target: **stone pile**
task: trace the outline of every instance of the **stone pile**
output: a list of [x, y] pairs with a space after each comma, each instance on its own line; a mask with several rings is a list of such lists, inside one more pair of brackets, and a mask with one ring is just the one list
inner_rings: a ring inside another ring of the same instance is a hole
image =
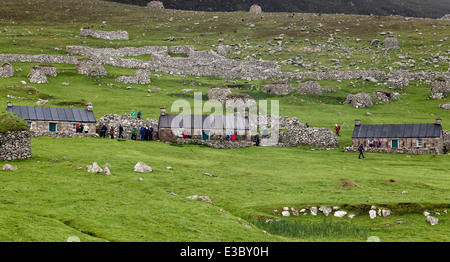
[[384, 39], [383, 43], [383, 47], [387, 49], [397, 49], [399, 48], [398, 41], [396, 37], [388, 37]]
[[307, 82], [299, 83], [296, 92], [302, 94], [311, 94], [320, 95], [326, 93], [331, 93], [336, 91], [333, 89], [323, 89], [318, 82], [314, 81], [305, 81]]
[[9, 63], [4, 63], [0, 68], [0, 77], [10, 77], [14, 76], [14, 70], [13, 66]]
[[448, 80], [441, 79], [437, 79], [432, 82], [430, 86], [430, 92], [432, 96], [433, 99], [440, 99], [442, 98], [444, 94], [450, 93], [450, 84]]
[[356, 108], [362, 108], [374, 106], [370, 95], [364, 92], [360, 92], [362, 93], [352, 94], [348, 95], [345, 101], [344, 100], [344, 104], [348, 104], [353, 106]]
[[12, 132], [0, 133], [0, 161], [9, 161], [19, 159], [27, 159], [32, 158], [31, 141], [31, 133], [28, 131], [14, 131]]
[[262, 9], [259, 5], [255, 4], [254, 4], [250, 7], [249, 12], [252, 13], [256, 14], [260, 14], [262, 13]]
[[398, 93], [395, 93], [387, 91], [375, 91], [372, 93], [372, 97], [386, 103], [388, 103], [392, 100], [397, 100], [398, 98]]
[[150, 1], [147, 5], [148, 8], [163, 9], [164, 9], [164, 4], [162, 2], [158, 1]]
[[279, 82], [273, 82], [269, 84], [268, 84], [263, 88], [262, 92], [267, 93], [275, 94], [280, 95], [285, 95], [290, 93], [294, 91], [294, 90], [291, 84], [287, 83]]
[[150, 74], [151, 74], [149, 70], [142, 69], [138, 69], [135, 74], [135, 76], [128, 76], [124, 75], [120, 76], [117, 78], [116, 79], [117, 82], [121, 82], [129, 84], [146, 84], [151, 83]]
[[110, 40], [129, 40], [128, 32], [120, 30], [118, 31], [108, 31], [94, 30], [83, 28], [81, 29], [80, 30], [80, 36], [88, 36], [99, 39]]

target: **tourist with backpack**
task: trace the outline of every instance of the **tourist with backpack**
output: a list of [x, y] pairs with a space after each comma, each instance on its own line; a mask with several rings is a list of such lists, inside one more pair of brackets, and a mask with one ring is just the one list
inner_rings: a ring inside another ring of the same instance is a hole
[[340, 136], [339, 132], [340, 130], [340, 126], [337, 124], [335, 124], [335, 128], [334, 128], [336, 131], [336, 135], [339, 136]]
[[359, 153], [359, 157], [358, 158], [360, 159], [362, 155], [362, 158], [365, 158], [363, 153], [364, 151], [363, 143], [362, 145], [361, 143], [358, 149]]
[[136, 140], [137, 131], [135, 125], [131, 131], [131, 138], [132, 140]]

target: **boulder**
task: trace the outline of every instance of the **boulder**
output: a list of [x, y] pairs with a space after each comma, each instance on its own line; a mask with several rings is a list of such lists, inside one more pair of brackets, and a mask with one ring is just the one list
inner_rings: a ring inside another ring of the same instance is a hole
[[441, 104], [440, 103], [439, 108], [446, 110], [450, 110], [450, 103], [446, 103], [448, 104]]
[[342, 217], [346, 215], [348, 213], [345, 211], [335, 211], [334, 216], [337, 217]]
[[19, 169], [16, 167], [12, 166], [9, 164], [5, 164], [3, 167], [3, 171], [13, 171]]
[[327, 216], [332, 212], [332, 208], [324, 206], [321, 206], [319, 209], [319, 211], [322, 211], [325, 216]]
[[92, 165], [90, 165], [86, 166], [87, 170], [87, 172], [92, 173], [102, 173], [103, 171], [95, 161]]
[[399, 48], [398, 41], [396, 37], [391, 36], [384, 39], [383, 43], [383, 47], [387, 49], [397, 49]]
[[427, 216], [427, 222], [431, 224], [429, 225], [437, 225], [439, 221], [440, 220], [431, 216]]
[[152, 168], [146, 164], [142, 162], [138, 162], [135, 166], [133, 171], [136, 172], [152, 172]]
[[109, 166], [105, 166], [105, 168], [103, 170], [102, 174], [105, 175], [111, 175], [111, 173], [108, 167]]
[[255, 4], [251, 6], [249, 10], [250, 13], [259, 14], [263, 13], [262, 12], [262, 8], [259, 5]]
[[372, 220], [373, 219], [376, 217], [376, 211], [372, 209], [372, 210], [369, 211], [369, 216]]

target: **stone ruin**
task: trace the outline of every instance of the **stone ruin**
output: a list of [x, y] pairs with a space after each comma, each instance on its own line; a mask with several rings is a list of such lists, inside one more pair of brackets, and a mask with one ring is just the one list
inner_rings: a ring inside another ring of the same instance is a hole
[[53, 76], [57, 76], [56, 69], [56, 68], [50, 65], [41, 65], [39, 66], [34, 66], [30, 71], [28, 75], [29, 78], [31, 83], [48, 83], [47, 75]]
[[149, 8], [164, 9], [164, 4], [162, 2], [158, 1], [150, 1], [147, 5], [148, 9]]
[[252, 13], [256, 14], [260, 14], [262, 13], [262, 9], [259, 5], [255, 4], [254, 4], [250, 7], [249, 12]]
[[224, 107], [235, 108], [252, 108], [256, 106], [257, 106], [256, 102], [250, 95], [242, 93], [231, 93], [226, 96], [225, 102], [224, 100], [223, 105]]
[[0, 68], [0, 77], [10, 77], [14, 76], [14, 70], [13, 66], [9, 63], [4, 63]]
[[145, 121], [129, 114], [125, 114], [120, 115], [116, 114], [107, 114], [103, 116], [97, 120], [96, 128], [96, 132], [100, 134], [101, 130], [101, 127], [105, 124], [107, 128], [106, 136], [109, 136], [110, 127], [114, 125], [114, 137], [118, 139], [119, 133], [119, 124], [121, 124], [124, 129], [123, 134], [123, 139], [131, 139], [131, 131], [135, 126], [137, 130], [137, 138], [139, 141], [139, 131], [140, 127], [148, 125], [150, 127], [151, 125], [154, 129], [154, 133], [153, 138], [154, 140], [157, 136], [159, 121], [149, 118], [148, 117]]
[[393, 88], [404, 87], [409, 85], [409, 79], [407, 78], [399, 77], [401, 78], [397, 78], [389, 79], [387, 81], [387, 85], [389, 88]]
[[214, 87], [216, 88], [211, 88], [208, 93], [208, 99], [214, 101], [218, 101], [222, 103], [222, 105], [225, 101], [228, 94], [231, 94], [231, 92], [228, 88], [224, 87]]
[[433, 81], [430, 86], [430, 94], [431, 94], [433, 99], [439, 99], [443, 98], [443, 95], [449, 93], [450, 93], [450, 85], [449, 81], [443, 78], [440, 78]]
[[135, 76], [130, 76], [124, 75], [120, 76], [117, 78], [116, 79], [117, 82], [121, 82], [129, 84], [146, 84], [151, 83], [150, 75], [151, 75], [150, 71], [148, 70], [142, 69], [138, 69], [135, 74]]
[[286, 95], [294, 91], [294, 90], [291, 84], [277, 81], [266, 85], [263, 89], [262, 92], [267, 93], [281, 95]]
[[352, 94], [348, 95], [344, 103], [345, 104], [349, 104], [355, 107], [356, 108], [362, 108], [374, 106], [370, 95], [364, 92], [360, 92], [362, 93]]
[[108, 31], [94, 30], [83, 28], [81, 29], [80, 30], [80, 36], [88, 36], [99, 39], [110, 40], [129, 40], [128, 32], [120, 30], [118, 31]]
[[79, 74], [85, 74], [88, 76], [106, 76], [107, 74], [106, 70], [104, 68], [101, 64], [93, 62], [92, 60], [82, 60], [77, 63], [76, 68]]
[[392, 100], [397, 100], [398, 98], [398, 93], [391, 92], [387, 91], [375, 91], [372, 93], [372, 97], [386, 103], [388, 103]]
[[383, 47], [387, 49], [397, 49], [399, 48], [398, 41], [396, 37], [388, 37], [384, 39], [383, 43]]
[[326, 93], [331, 93], [336, 91], [333, 89], [323, 89], [318, 82], [314, 81], [305, 81], [307, 82], [299, 83], [299, 84], [297, 88], [297, 93], [304, 94], [311, 94], [320, 95]]

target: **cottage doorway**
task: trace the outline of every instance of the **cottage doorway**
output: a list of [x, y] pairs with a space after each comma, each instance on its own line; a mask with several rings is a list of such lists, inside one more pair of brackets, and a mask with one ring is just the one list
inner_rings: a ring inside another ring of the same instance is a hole
[[49, 123], [49, 131], [52, 132], [56, 132], [56, 128], [57, 124], [55, 123]]
[[391, 143], [391, 147], [394, 148], [398, 148], [398, 140], [392, 140]]
[[202, 140], [210, 140], [210, 130], [202, 130]]

